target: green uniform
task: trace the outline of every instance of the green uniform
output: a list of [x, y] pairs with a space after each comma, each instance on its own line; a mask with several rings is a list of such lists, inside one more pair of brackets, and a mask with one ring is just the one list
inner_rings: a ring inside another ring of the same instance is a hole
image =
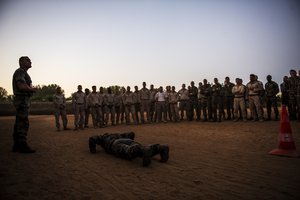
[[277, 121], [279, 113], [278, 109], [277, 100], [277, 96], [276, 96], [279, 91], [279, 87], [277, 83], [273, 81], [272, 81], [265, 83], [265, 90], [267, 105], [267, 112], [268, 120], [272, 119], [271, 118], [271, 108], [273, 107], [275, 115], [275, 118]]
[[32, 82], [30, 77], [28, 73], [23, 69], [22, 68], [18, 68], [14, 73], [12, 83], [14, 96], [13, 103], [16, 110], [16, 118], [15, 122], [13, 135], [14, 145], [17, 145], [22, 143], [26, 143], [27, 135], [29, 128], [29, 121], [28, 119], [30, 103], [30, 98], [32, 95], [32, 93], [28, 92], [21, 91], [17, 86], [17, 83], [20, 82], [29, 86], [31, 86]]

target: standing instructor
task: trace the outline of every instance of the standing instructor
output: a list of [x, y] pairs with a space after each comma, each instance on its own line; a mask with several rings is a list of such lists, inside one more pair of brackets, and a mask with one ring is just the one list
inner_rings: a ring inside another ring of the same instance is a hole
[[36, 93], [36, 88], [32, 87], [32, 82], [27, 70], [32, 67], [31, 62], [28, 56], [24, 56], [19, 58], [19, 68], [14, 72], [13, 77], [12, 83], [14, 96], [13, 103], [16, 110], [16, 118], [14, 127], [13, 138], [14, 142], [13, 147], [13, 152], [28, 153], [35, 153], [35, 151], [30, 148], [27, 143], [27, 135], [29, 128], [29, 118], [28, 120], [30, 102], [30, 98], [35, 91]]

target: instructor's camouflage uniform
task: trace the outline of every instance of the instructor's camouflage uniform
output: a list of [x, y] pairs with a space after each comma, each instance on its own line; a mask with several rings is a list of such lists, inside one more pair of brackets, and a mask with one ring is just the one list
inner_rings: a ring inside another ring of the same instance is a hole
[[31, 68], [31, 60], [27, 57], [21, 57], [19, 60], [20, 67], [14, 72], [12, 81], [14, 97], [13, 102], [14, 106], [16, 110], [16, 117], [14, 126], [13, 137], [14, 144], [13, 147], [13, 152], [28, 153], [34, 153], [35, 151], [30, 148], [27, 143], [27, 135], [29, 128], [29, 119], [28, 119], [30, 103], [30, 98], [35, 90], [32, 86], [31, 78], [27, 72], [28, 69]]

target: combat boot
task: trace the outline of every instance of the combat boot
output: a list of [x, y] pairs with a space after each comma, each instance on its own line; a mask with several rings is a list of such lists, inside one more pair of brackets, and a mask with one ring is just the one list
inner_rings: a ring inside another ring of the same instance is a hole
[[30, 148], [26, 142], [21, 142], [19, 145], [19, 149], [17, 150], [21, 153], [35, 153], [36, 151]]
[[169, 146], [165, 145], [160, 145], [160, 146], [159, 150], [161, 159], [160, 162], [167, 162], [169, 158]]
[[143, 167], [146, 167], [150, 165], [151, 164], [152, 152], [151, 148], [149, 147], [144, 147], [142, 151], [143, 156], [142, 154], [143, 161], [142, 163]]
[[91, 153], [96, 153], [96, 137], [94, 136], [95, 137], [90, 137], [89, 140], [89, 148]]
[[160, 154], [161, 159], [160, 162], [167, 162], [169, 158], [169, 149], [168, 145], [152, 144], [154, 145], [150, 145], [150, 148], [152, 152], [152, 156], [154, 156], [158, 154]]

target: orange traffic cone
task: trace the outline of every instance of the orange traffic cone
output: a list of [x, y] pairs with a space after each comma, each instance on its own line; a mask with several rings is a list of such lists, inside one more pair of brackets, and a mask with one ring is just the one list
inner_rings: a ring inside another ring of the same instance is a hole
[[296, 148], [292, 135], [292, 131], [286, 108], [286, 106], [284, 105], [282, 105], [281, 117], [280, 126], [280, 132], [278, 138], [279, 141], [278, 148], [273, 150], [269, 152], [269, 154], [276, 155], [292, 157], [299, 157], [299, 155], [296, 150]]

